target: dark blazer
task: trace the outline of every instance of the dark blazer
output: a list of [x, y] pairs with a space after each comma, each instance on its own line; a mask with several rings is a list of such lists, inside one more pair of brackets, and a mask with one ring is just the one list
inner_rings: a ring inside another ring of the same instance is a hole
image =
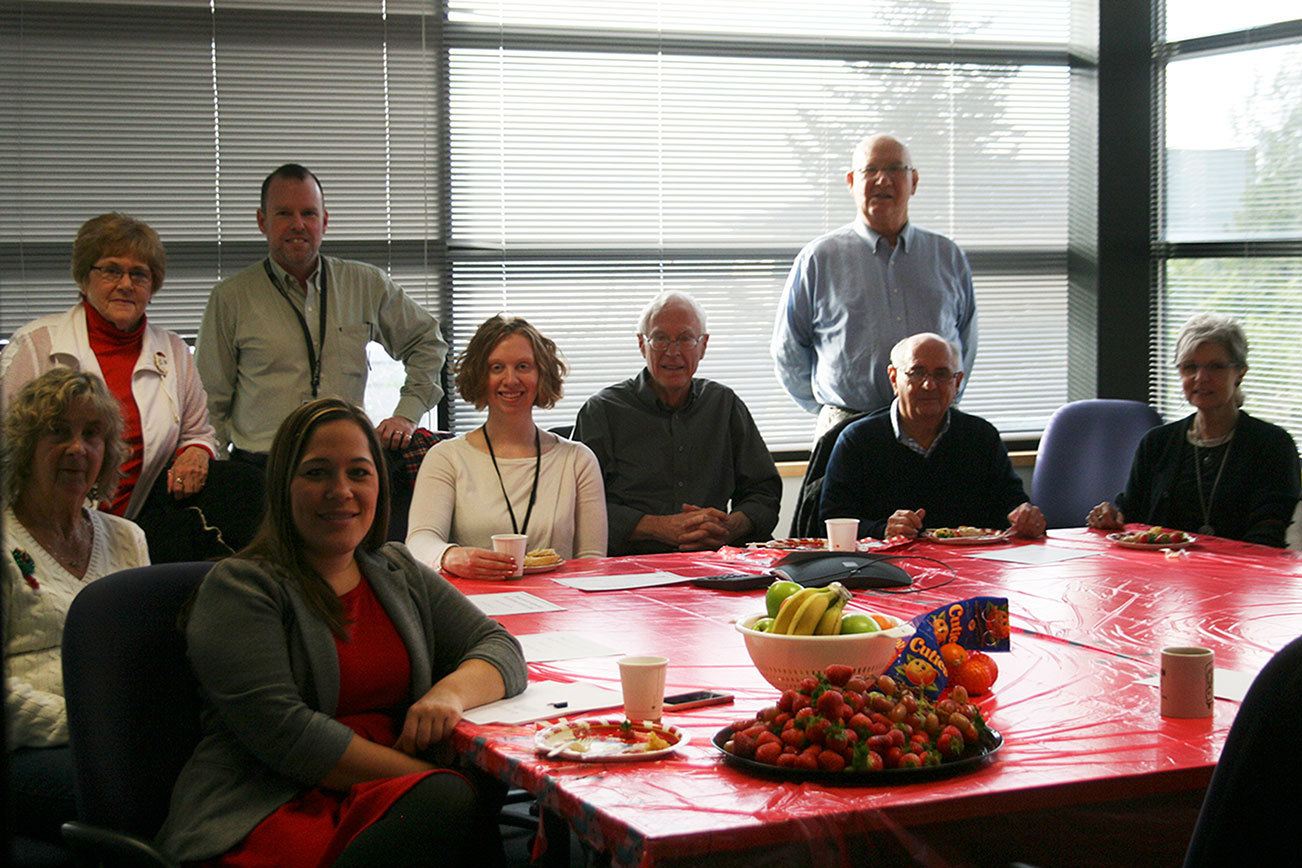
[[[1237, 427], [1227, 455], [1223, 475], [1210, 508], [1210, 521], [1218, 536], [1284, 548], [1285, 534], [1299, 497], [1301, 471], [1295, 443], [1286, 430], [1240, 411]], [[1125, 491], [1115, 498], [1126, 520], [1173, 527], [1196, 533], [1198, 526], [1184, 527], [1173, 519], [1172, 489], [1178, 480], [1181, 467], [1194, 460], [1186, 435], [1195, 416], [1191, 416], [1149, 430], [1136, 449]]]
[[[168, 816], [157, 838], [158, 845], [184, 863], [214, 857], [237, 845], [264, 818], [305, 789], [315, 787], [338, 762], [352, 737], [352, 729], [334, 719], [340, 689], [337, 652], [331, 630], [308, 608], [298, 591], [259, 562], [231, 557], [213, 568], [199, 589], [186, 630], [188, 655], [204, 695], [203, 736], [174, 787]], [[414, 701], [466, 659], [484, 659], [500, 671], [509, 697], [525, 688], [526, 674], [519, 643], [434, 571], [416, 562], [402, 545], [390, 542], [371, 555], [358, 555], [364, 573], [409, 652], [411, 665], [410, 701]]]

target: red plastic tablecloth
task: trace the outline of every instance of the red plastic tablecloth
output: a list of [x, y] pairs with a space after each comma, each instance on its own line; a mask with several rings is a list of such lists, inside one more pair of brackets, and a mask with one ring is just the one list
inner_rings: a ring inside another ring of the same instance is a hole
[[[1217, 667], [1254, 672], [1302, 630], [1302, 559], [1295, 553], [1206, 537], [1180, 557], [1114, 547], [1095, 531], [1052, 531], [1047, 542], [1019, 543], [1086, 550], [1094, 556], [1035, 567], [970, 558], [981, 549], [918, 543], [896, 553], [921, 559], [901, 562], [922, 591], [907, 594], [855, 593], [862, 606], [908, 618], [957, 599], [981, 595], [1009, 597], [1013, 650], [997, 657], [1001, 673], [993, 695], [981, 703], [986, 718], [1007, 740], [993, 763], [974, 772], [945, 780], [878, 787], [832, 787], [758, 780], [725, 765], [709, 739], [720, 727], [774, 701], [777, 694], [752, 665], [733, 620], [761, 610], [763, 592], [733, 593], [702, 590], [688, 584], [589, 594], [558, 585], [553, 577], [666, 570], [693, 576], [740, 570], [741, 562], [719, 554], [682, 554], [572, 562], [561, 570], [508, 583], [457, 581], [466, 594], [525, 590], [565, 607], [564, 611], [506, 616], [499, 620], [515, 634], [571, 629], [627, 653], [662, 653], [670, 659], [666, 692], [716, 687], [735, 693], [736, 705], [704, 708], [666, 718], [691, 733], [691, 742], [668, 759], [628, 765], [548, 761], [533, 753], [532, 727], [461, 725], [457, 734], [481, 767], [538, 795], [544, 806], [569, 820], [586, 843], [610, 853], [616, 865], [641, 865], [742, 852], [747, 864], [787, 864], [793, 845], [806, 861], [856, 862], [856, 841], [888, 840], [914, 860], [929, 848], [909, 831], [934, 825], [986, 827], [999, 817], [1071, 816], [1068, 809], [1175, 793], [1196, 794], [1205, 787], [1238, 705], [1220, 699], [1210, 720], [1173, 720], [1159, 716], [1157, 689], [1136, 682], [1156, 673], [1159, 648], [1172, 644], [1202, 644], [1215, 650]], [[595, 681], [618, 688], [616, 657], [530, 664], [532, 679]], [[926, 561], [922, 557], [943, 560], [958, 574]]]

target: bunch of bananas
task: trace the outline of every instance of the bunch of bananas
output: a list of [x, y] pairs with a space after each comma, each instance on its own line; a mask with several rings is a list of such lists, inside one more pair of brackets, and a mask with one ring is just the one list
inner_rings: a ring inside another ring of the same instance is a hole
[[845, 605], [851, 598], [851, 594], [840, 582], [834, 582], [823, 588], [805, 588], [786, 598], [782, 603], [777, 616], [768, 632], [791, 635], [833, 635], [839, 633], [842, 614]]

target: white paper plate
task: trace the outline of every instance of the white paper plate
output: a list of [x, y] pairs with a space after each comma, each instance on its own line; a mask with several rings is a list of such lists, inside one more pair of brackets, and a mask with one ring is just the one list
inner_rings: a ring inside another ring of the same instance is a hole
[[622, 762], [652, 760], [665, 756], [675, 751], [689, 740], [688, 734], [675, 726], [662, 723], [644, 723], [632, 724], [633, 731], [643, 735], [652, 731], [670, 743], [668, 747], [654, 750], [645, 750], [645, 740], [628, 742], [619, 736], [624, 719], [618, 717], [606, 719], [591, 719], [575, 721], [562, 721], [539, 730], [535, 735], [535, 749], [549, 758], [588, 762]]

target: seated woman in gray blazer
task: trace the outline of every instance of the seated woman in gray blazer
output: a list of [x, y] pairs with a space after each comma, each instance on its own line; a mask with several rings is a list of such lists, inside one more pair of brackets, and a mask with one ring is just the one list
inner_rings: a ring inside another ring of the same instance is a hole
[[467, 778], [434, 759], [465, 709], [523, 691], [526, 675], [519, 643], [428, 567], [418, 564], [401, 544], [384, 544], [389, 497], [381, 447], [364, 412], [335, 398], [299, 406], [281, 425], [268, 458], [266, 518], [251, 546], [214, 567], [197, 592], [186, 626], [188, 653], [205, 700], [202, 741], [178, 778], [158, 844], [181, 862], [215, 859], [223, 864], [418, 864], [436, 853], [447, 864], [487, 864], [501, 859], [495, 818]]

